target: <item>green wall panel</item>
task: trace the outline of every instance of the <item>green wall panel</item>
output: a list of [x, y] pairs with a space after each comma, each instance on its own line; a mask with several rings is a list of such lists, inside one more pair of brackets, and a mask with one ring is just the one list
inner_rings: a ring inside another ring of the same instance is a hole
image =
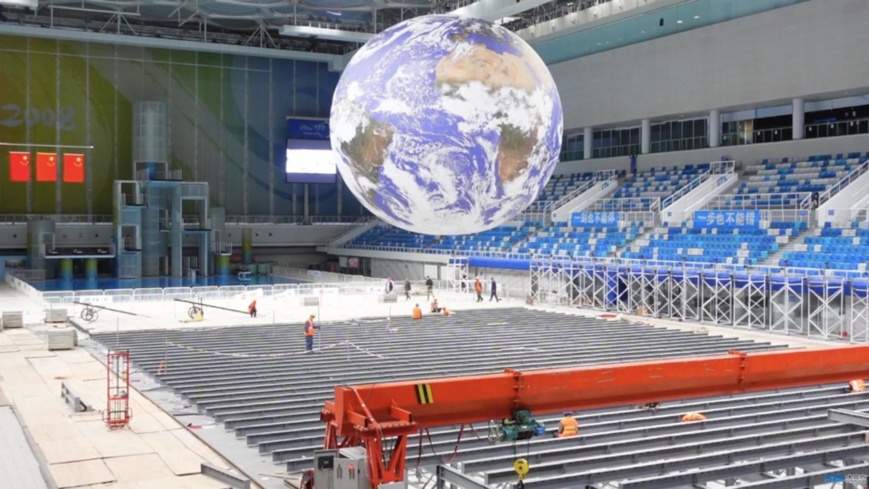
[[90, 149], [67, 149], [59, 153], [84, 153], [87, 161], [85, 184], [35, 183], [35, 160], [31, 183], [9, 183], [8, 152], [19, 148], [0, 147], [0, 214], [19, 213], [111, 214], [112, 181], [133, 178], [132, 145], [132, 108], [138, 101], [160, 101], [169, 104], [172, 139], [170, 166], [182, 170], [185, 179], [209, 182], [213, 206], [225, 206], [227, 214], [293, 214], [293, 201], [299, 202], [295, 213], [301, 213], [302, 186], [285, 185], [283, 176], [286, 117], [291, 116], [328, 117], [329, 102], [339, 75], [328, 71], [324, 64], [227, 55], [8, 36], [0, 36], [0, 141], [43, 146], [41, 151], [56, 152], [56, 145], [94, 146]]

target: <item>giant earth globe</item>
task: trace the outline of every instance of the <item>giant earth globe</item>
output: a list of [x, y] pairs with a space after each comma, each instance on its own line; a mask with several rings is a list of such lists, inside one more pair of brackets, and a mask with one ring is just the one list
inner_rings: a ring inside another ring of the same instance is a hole
[[478, 19], [444, 15], [417, 17], [394, 26], [373, 37], [356, 53], [344, 71], [334, 93], [330, 121], [331, 143], [342, 179], [355, 196], [378, 218], [402, 229], [423, 234], [448, 235], [475, 233], [496, 227], [523, 212], [545, 186], [558, 161], [563, 126], [562, 109], [557, 88], [544, 62], [523, 40], [509, 30]]

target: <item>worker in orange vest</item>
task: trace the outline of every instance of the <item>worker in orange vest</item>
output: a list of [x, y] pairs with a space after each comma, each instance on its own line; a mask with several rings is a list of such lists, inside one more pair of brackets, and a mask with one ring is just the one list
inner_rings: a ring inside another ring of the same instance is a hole
[[316, 316], [314, 313], [311, 313], [308, 319], [305, 323], [305, 329], [306, 351], [308, 353], [313, 352], [313, 342], [315, 334], [315, 331], [317, 328], [314, 323], [314, 320]]
[[558, 438], [572, 437], [578, 435], [578, 430], [579, 424], [577, 420], [573, 417], [572, 412], [564, 412], [563, 415], [564, 416], [560, 422], [559, 430], [557, 434]]
[[703, 421], [707, 420], [707, 417], [701, 413], [695, 412], [684, 414], [681, 421], [686, 422]]
[[257, 316], [257, 302], [255, 299], [249, 304], [248, 309], [248, 311], [250, 315], [251, 318], [256, 318]]
[[412, 319], [422, 319], [422, 311], [418, 304], [416, 304], [412, 311]]
[[850, 381], [848, 385], [847, 392], [851, 393], [864, 392], [866, 389], [866, 384], [864, 380], [860, 379], [857, 379]]
[[474, 285], [474, 289], [477, 295], [477, 298], [476, 302], [482, 302], [483, 300], [482, 293], [483, 289], [482, 282], [481, 282], [479, 277], [476, 277], [475, 283]]

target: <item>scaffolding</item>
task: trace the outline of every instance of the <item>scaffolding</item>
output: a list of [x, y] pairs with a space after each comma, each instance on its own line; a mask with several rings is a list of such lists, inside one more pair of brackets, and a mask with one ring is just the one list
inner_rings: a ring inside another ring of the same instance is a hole
[[864, 343], [869, 341], [869, 278], [828, 275], [791, 274], [759, 268], [732, 270], [723, 266], [705, 267], [680, 264], [649, 266], [637, 261], [580, 257], [538, 257], [530, 259], [530, 277], [532, 294], [536, 303], [570, 306], [601, 311], [626, 313], [786, 334]]
[[130, 407], [130, 357], [128, 349], [123, 351], [109, 351], [107, 358], [107, 406], [104, 416], [104, 421], [110, 429], [121, 428], [127, 426], [131, 420], [132, 414]]

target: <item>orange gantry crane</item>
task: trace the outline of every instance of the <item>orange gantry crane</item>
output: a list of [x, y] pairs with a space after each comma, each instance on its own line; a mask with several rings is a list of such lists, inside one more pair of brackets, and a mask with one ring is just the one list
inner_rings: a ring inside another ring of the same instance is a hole
[[[335, 387], [335, 400], [327, 402], [320, 416], [326, 424], [325, 449], [334, 451], [350, 447], [364, 447], [367, 461], [366, 476], [371, 488], [388, 487], [404, 479], [408, 436], [426, 428], [498, 420], [499, 438], [504, 441], [523, 440], [543, 433], [542, 425], [530, 415], [664, 401], [837, 382], [869, 377], [869, 345], [811, 350], [746, 353], [734, 351], [718, 356], [523, 372], [508, 369], [498, 374], [367, 385]], [[314, 488], [316, 479], [312, 470], [303, 487]], [[314, 469], [329, 469], [335, 461], [330, 459]]]

